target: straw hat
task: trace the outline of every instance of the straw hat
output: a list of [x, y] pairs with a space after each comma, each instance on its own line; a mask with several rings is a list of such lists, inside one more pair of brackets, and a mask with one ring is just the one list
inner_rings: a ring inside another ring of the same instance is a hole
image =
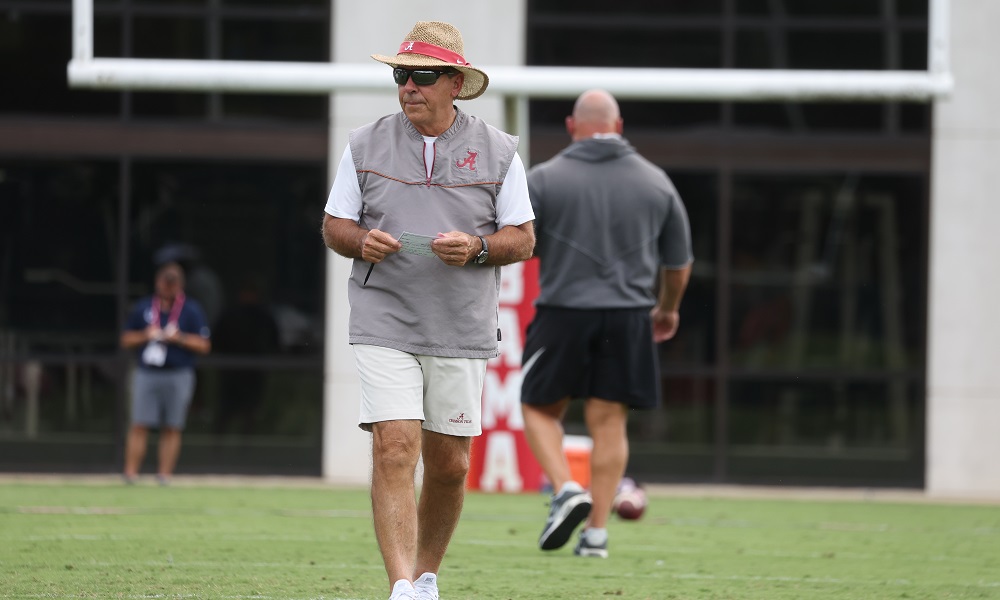
[[414, 27], [405, 38], [395, 56], [372, 54], [371, 58], [394, 67], [402, 67], [411, 69], [450, 66], [462, 72], [465, 76], [463, 86], [457, 98], [461, 100], [474, 99], [483, 94], [489, 84], [489, 79], [485, 72], [470, 65], [464, 58], [464, 46], [461, 34], [456, 27], [448, 23], [433, 21], [418, 21]]

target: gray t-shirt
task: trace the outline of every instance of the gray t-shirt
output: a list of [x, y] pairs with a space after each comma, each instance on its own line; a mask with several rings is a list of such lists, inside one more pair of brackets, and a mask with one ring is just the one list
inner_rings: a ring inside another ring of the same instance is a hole
[[551, 159], [532, 168], [528, 175], [529, 194], [535, 215], [536, 253], [540, 258], [540, 292], [536, 305], [572, 308], [630, 308], [653, 307], [656, 302], [655, 282], [660, 267], [683, 268], [693, 261], [690, 230], [686, 211], [674, 186], [664, 171], [644, 158], [624, 139], [601, 137], [575, 142]]

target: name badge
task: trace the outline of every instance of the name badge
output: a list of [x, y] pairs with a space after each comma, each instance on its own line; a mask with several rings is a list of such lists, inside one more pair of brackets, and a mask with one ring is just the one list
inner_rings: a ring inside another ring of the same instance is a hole
[[149, 342], [146, 346], [142, 353], [142, 360], [144, 364], [155, 367], [162, 367], [165, 363], [167, 351], [165, 344], [158, 342]]

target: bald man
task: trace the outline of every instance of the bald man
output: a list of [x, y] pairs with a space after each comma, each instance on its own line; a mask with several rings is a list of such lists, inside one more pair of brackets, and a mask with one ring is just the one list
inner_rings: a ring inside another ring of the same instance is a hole
[[[626, 426], [629, 409], [652, 409], [659, 405], [660, 389], [656, 344], [672, 338], [679, 327], [679, 306], [687, 284], [693, 259], [687, 213], [676, 190], [664, 171], [644, 158], [622, 137], [623, 123], [616, 99], [603, 90], [590, 90], [579, 96], [565, 126], [573, 142], [552, 159], [536, 166], [528, 173], [529, 194], [535, 215], [536, 243], [534, 254], [540, 258], [540, 294], [536, 302], [536, 316], [528, 329], [523, 358], [522, 410], [527, 441], [554, 489], [549, 515], [538, 542], [541, 550], [554, 550], [564, 546], [578, 526], [586, 521], [574, 551], [577, 556], [608, 557], [607, 521], [618, 484], [625, 472], [629, 451]], [[583, 399], [585, 424], [593, 441], [589, 492], [573, 478], [563, 448], [563, 419], [572, 400]]]

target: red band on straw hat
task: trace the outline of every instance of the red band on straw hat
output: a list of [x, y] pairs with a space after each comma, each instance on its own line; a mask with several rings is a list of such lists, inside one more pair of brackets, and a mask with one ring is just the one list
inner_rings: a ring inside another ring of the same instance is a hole
[[400, 45], [399, 54], [405, 54], [412, 53], [425, 55], [454, 64], [461, 65], [468, 65], [463, 56], [448, 49], [429, 43], [417, 41], [405, 41]]

